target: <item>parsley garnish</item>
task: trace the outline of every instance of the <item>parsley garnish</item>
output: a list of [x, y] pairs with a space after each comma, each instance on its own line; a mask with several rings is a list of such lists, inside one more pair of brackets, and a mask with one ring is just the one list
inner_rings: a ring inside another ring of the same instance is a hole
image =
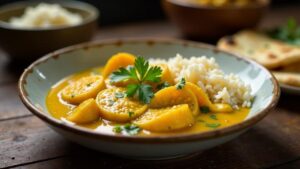
[[156, 88], [159, 90], [163, 89], [170, 86], [171, 85], [167, 82], [164, 82], [158, 85], [157, 86]]
[[275, 29], [268, 32], [267, 32], [269, 36], [275, 39], [277, 39], [288, 43], [294, 45], [300, 45], [300, 26], [299, 26], [294, 18], [290, 18], [285, 25], [284, 25], [280, 27]]
[[219, 123], [207, 123], [206, 126], [212, 128], [217, 128], [222, 125]]
[[115, 95], [116, 98], [122, 98], [126, 95], [124, 93], [120, 92], [116, 92]]
[[130, 135], [134, 135], [139, 133], [141, 129], [136, 125], [132, 124], [126, 124], [123, 126], [116, 126], [113, 128], [113, 132], [118, 133], [122, 133], [123, 131]]
[[210, 111], [209, 107], [205, 106], [201, 106], [200, 109], [201, 112], [205, 114], [209, 113]]
[[116, 126], [113, 128], [113, 132], [117, 133], [121, 133], [123, 130], [121, 126]]
[[185, 78], [181, 78], [180, 80], [176, 85], [176, 89], [183, 89], [183, 87], [184, 87], [186, 83]]
[[214, 120], [218, 120], [216, 115], [214, 114], [210, 115], [209, 117]]
[[132, 124], [126, 124], [125, 126], [124, 124], [124, 129], [126, 133], [128, 133], [130, 135], [134, 135], [139, 133], [141, 129], [136, 125]]
[[129, 66], [126, 68], [121, 68], [111, 74], [110, 79], [111, 82], [119, 82], [123, 81], [132, 80], [138, 82], [135, 84], [131, 84], [127, 85], [126, 90], [126, 96], [128, 97], [132, 97], [136, 95], [139, 99], [141, 101], [146, 104], [150, 103], [151, 98], [153, 98], [154, 94], [152, 88], [153, 87], [148, 84], [145, 83], [148, 82], [152, 82], [156, 83], [160, 82], [161, 78], [161, 75], [162, 71], [160, 67], [156, 66], [149, 66], [149, 62], [144, 59], [145, 58], [139, 57], [135, 60], [134, 66]]

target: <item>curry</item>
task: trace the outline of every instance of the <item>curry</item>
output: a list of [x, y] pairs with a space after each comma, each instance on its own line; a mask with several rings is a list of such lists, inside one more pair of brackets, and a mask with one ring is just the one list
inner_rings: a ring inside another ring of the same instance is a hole
[[149, 62], [140, 57], [136, 57], [127, 53], [120, 53], [113, 56], [104, 67], [93, 68], [67, 77], [56, 84], [51, 88], [46, 99], [46, 104], [49, 111], [53, 117], [67, 122], [71, 124], [87, 128], [103, 133], [108, 133], [130, 135], [145, 135], [149, 136], [160, 135], [170, 135], [184, 133], [198, 133], [225, 127], [241, 122], [247, 117], [250, 109], [246, 108], [233, 109], [231, 105], [222, 103], [212, 103], [206, 93], [197, 85], [186, 81], [183, 77], [176, 85], [171, 77], [169, 69], [167, 65], [150, 65]]

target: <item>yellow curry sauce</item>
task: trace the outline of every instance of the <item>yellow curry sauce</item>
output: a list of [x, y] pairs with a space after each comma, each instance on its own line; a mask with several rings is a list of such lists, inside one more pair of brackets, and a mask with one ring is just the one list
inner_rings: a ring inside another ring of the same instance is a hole
[[[193, 126], [184, 129], [166, 132], [152, 132], [142, 129], [137, 135], [146, 135], [150, 136], [159, 135], [169, 135], [183, 133], [187, 134], [188, 133], [197, 133], [207, 131], [224, 127], [232, 125], [240, 122], [244, 120], [247, 116], [249, 112], [249, 108], [242, 108], [229, 113], [201, 113], [196, 117], [196, 121]], [[71, 112], [76, 106], [68, 103], [61, 98], [61, 91], [67, 86], [71, 83], [83, 77], [97, 74], [101, 74], [102, 68], [94, 68], [89, 70], [72, 75], [62, 80], [53, 86], [50, 90], [48, 95], [46, 99], [46, 104], [49, 111], [52, 115], [54, 117], [61, 120], [65, 120], [69, 116]], [[113, 130], [114, 127], [122, 123], [116, 123], [100, 118], [98, 121], [86, 124], [77, 124], [77, 125], [91, 129], [101, 133], [115, 133]]]

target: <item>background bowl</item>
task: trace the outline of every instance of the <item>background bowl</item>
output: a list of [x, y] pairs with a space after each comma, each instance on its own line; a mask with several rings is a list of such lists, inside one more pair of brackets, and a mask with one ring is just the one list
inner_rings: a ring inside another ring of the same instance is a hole
[[[90, 43], [69, 47], [49, 54], [35, 62], [25, 70], [20, 79], [19, 84], [19, 89], [21, 98], [26, 107], [34, 114], [45, 122], [53, 129], [67, 138], [84, 146], [104, 152], [115, 154], [130, 158], [141, 158], [145, 159], [154, 158], [166, 158], [175, 157], [198, 152], [211, 148], [226, 142], [236, 137], [251, 127], [265, 116], [277, 103], [279, 96], [279, 90], [277, 82], [271, 74], [264, 68], [256, 63], [219, 50], [214, 47], [205, 44], [169, 39], [133, 39], [129, 40], [116, 40]], [[166, 58], [173, 57], [178, 53], [188, 57], [205, 55], [209, 57], [214, 57], [221, 67], [226, 73], [235, 73], [240, 76], [242, 80], [251, 85], [252, 91], [255, 96], [255, 100], [249, 114], [246, 119], [242, 122], [232, 126], [211, 131], [195, 134], [182, 134], [174, 136], [157, 136], [153, 137], [127, 136], [107, 134], [68, 124], [51, 116], [47, 110], [45, 103], [45, 99], [51, 86], [55, 84], [63, 78], [74, 73], [93, 67], [104, 65], [110, 56], [118, 52], [128, 52], [148, 58]]]
[[82, 2], [76, 1], [49, 1], [52, 3], [57, 3], [72, 12], [80, 14], [83, 18], [83, 22], [78, 25], [47, 28], [17, 28], [12, 26], [7, 22], [10, 18], [22, 15], [26, 7], [30, 6], [34, 6], [40, 3], [39, 1], [22, 1], [3, 6], [0, 9], [0, 48], [9, 55], [13, 61], [25, 62], [32, 61], [43, 55], [52, 51], [63, 47], [90, 40], [93, 34], [96, 30], [97, 24], [98, 13], [97, 9], [90, 5]]
[[186, 38], [204, 41], [215, 41], [224, 36], [230, 34], [234, 33], [242, 29], [248, 28], [252, 28], [256, 26], [266, 11], [269, 4], [269, 0], [261, 0], [261, 3], [242, 7], [233, 6], [225, 7], [218, 7], [204, 6], [192, 4], [187, 3], [182, 0], [162, 0], [163, 7], [166, 13], [179, 29]]

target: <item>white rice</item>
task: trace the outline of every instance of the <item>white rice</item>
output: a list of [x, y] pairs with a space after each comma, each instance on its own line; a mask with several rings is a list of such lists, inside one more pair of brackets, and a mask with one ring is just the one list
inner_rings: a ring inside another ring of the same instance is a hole
[[155, 59], [150, 59], [150, 64], [157, 64], [162, 63], [167, 64], [170, 69], [173, 79], [177, 82], [184, 77], [186, 81], [188, 81], [198, 85], [207, 93], [210, 99], [214, 103], [225, 103], [230, 104], [233, 108], [237, 109], [241, 106], [242, 107], [250, 107], [252, 98], [250, 85], [244, 83], [237, 75], [231, 74], [226, 75], [220, 68], [216, 62], [214, 58], [207, 58], [206, 56], [198, 57], [184, 58], [179, 54], [174, 58], [170, 58], [169, 60]]
[[82, 17], [78, 14], [72, 13], [57, 4], [51, 4], [41, 3], [35, 7], [27, 7], [23, 15], [19, 17], [15, 17], [11, 18], [9, 22], [12, 26], [24, 28], [47, 28], [55, 26], [76, 25], [82, 22]]

